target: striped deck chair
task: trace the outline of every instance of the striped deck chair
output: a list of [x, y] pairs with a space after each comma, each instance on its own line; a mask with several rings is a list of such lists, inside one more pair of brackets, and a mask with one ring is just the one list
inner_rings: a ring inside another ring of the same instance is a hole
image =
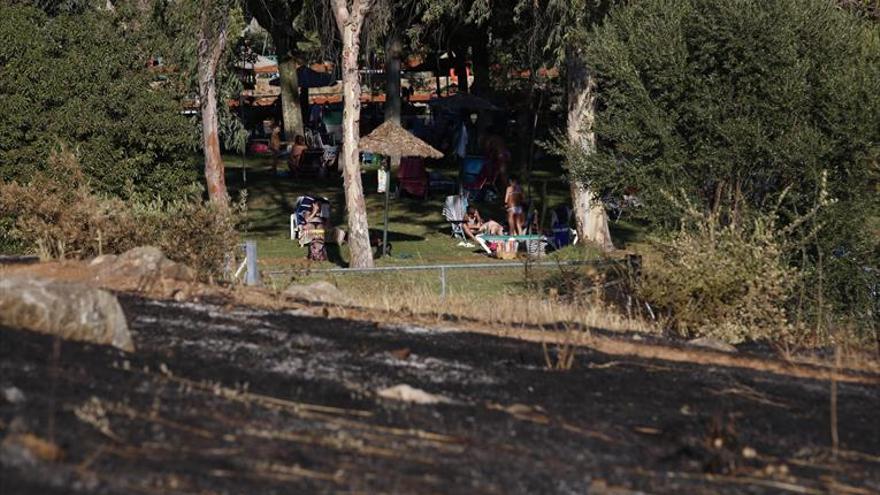
[[452, 195], [446, 197], [443, 209], [443, 214], [446, 220], [450, 222], [453, 237], [457, 238], [461, 240], [465, 240], [465, 236], [462, 227], [467, 209], [468, 204], [466, 195]]

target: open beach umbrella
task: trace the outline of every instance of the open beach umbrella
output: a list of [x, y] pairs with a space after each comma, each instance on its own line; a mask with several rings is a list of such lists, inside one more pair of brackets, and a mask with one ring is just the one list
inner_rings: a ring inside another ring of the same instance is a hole
[[[368, 135], [360, 139], [360, 150], [390, 157], [415, 157], [442, 158], [443, 154], [405, 129], [397, 123], [389, 120], [383, 123]], [[389, 190], [390, 186], [390, 168], [386, 174], [384, 223], [383, 232], [383, 256], [387, 251], [388, 217]]]

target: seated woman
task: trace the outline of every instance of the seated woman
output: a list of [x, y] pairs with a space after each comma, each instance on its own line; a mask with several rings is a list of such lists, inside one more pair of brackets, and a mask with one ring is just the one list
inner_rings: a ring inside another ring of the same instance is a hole
[[470, 247], [474, 246], [466, 239], [476, 242], [476, 235], [481, 232], [481, 229], [484, 223], [477, 209], [473, 206], [469, 206], [462, 224], [462, 230], [466, 238], [458, 244], [459, 246]]

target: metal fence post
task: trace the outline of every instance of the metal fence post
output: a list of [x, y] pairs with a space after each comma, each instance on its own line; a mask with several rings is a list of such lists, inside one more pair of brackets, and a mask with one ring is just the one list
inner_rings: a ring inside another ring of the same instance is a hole
[[249, 286], [255, 286], [260, 284], [260, 278], [257, 266], [257, 250], [256, 241], [252, 240], [245, 240], [246, 266], [245, 284]]
[[445, 299], [446, 293], [446, 267], [441, 265], [440, 272], [441, 292], [440, 297], [441, 295], [441, 299]]

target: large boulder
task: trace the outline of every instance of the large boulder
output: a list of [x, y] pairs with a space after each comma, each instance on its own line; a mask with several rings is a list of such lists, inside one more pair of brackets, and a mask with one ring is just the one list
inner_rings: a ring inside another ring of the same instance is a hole
[[306, 285], [300, 284], [291, 284], [282, 294], [293, 299], [325, 304], [349, 304], [348, 298], [335, 286], [329, 282], [321, 281]]
[[142, 283], [163, 280], [170, 280], [188, 282], [196, 281], [196, 274], [193, 270], [185, 265], [169, 260], [160, 249], [150, 246], [144, 246], [131, 249], [120, 255], [106, 255], [95, 258], [89, 265], [95, 270], [98, 280], [125, 278], [138, 281]]
[[58, 336], [67, 339], [114, 346], [125, 351], [134, 351], [134, 346], [122, 309], [115, 296], [105, 291], [80, 284], [54, 282], [42, 279], [10, 277], [0, 280], [0, 325], [29, 330]]

